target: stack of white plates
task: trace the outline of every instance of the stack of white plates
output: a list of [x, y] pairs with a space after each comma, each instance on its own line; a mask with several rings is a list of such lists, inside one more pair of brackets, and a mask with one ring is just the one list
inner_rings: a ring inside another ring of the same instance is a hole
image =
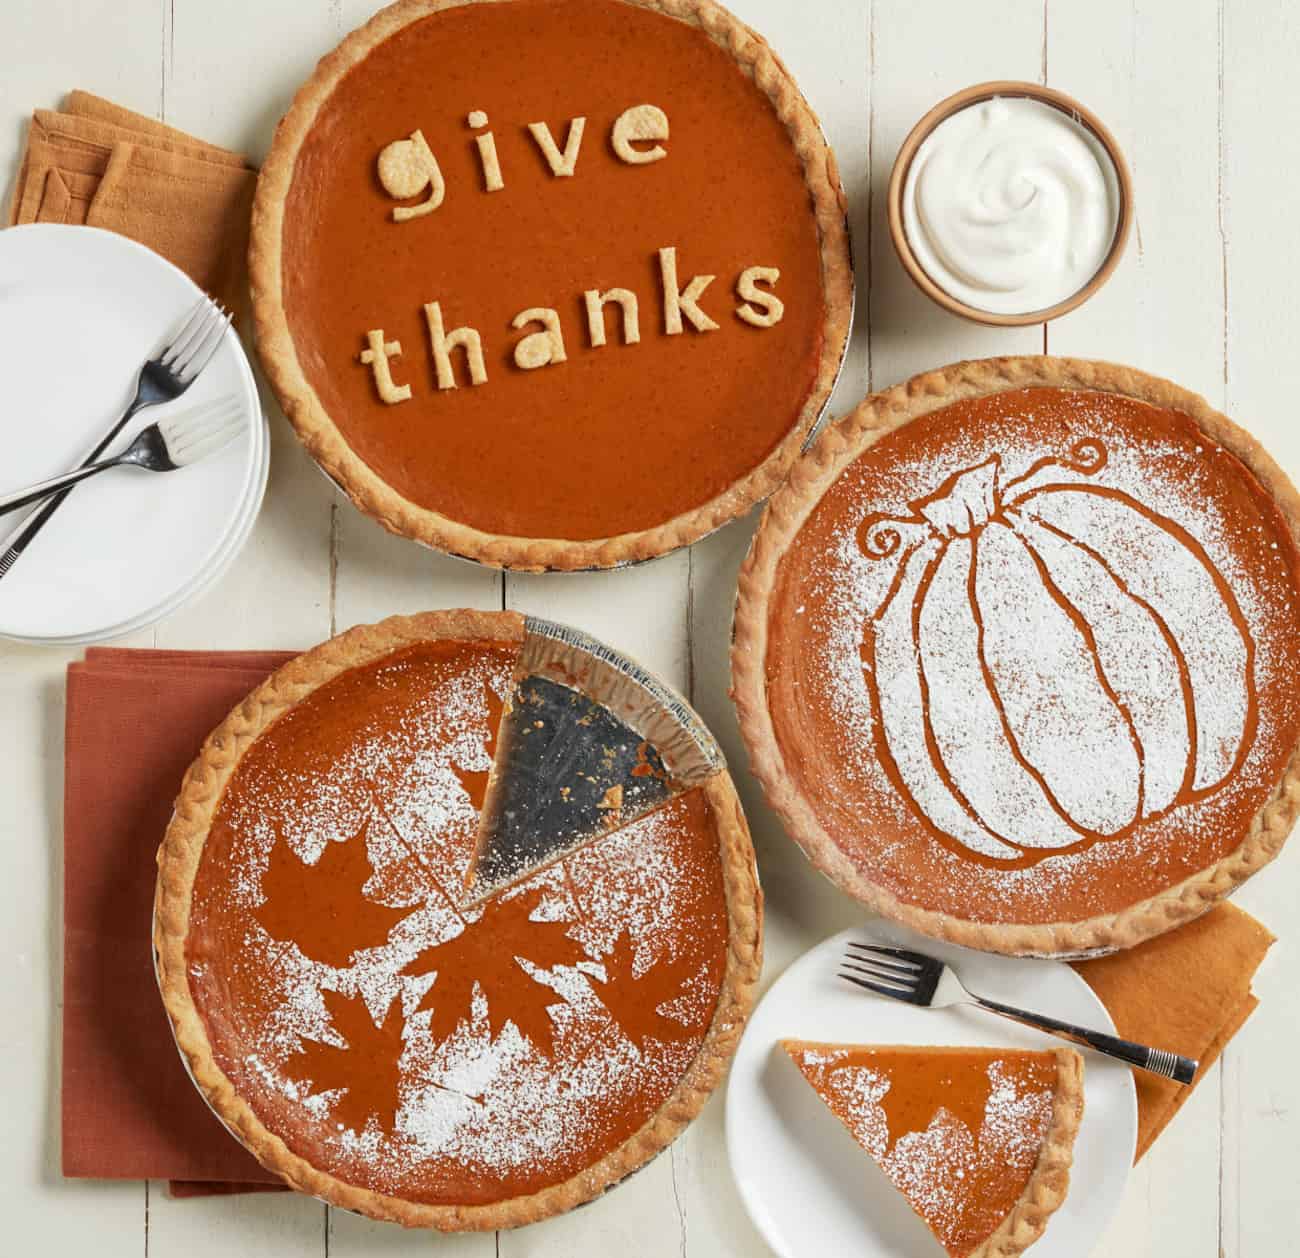
[[[230, 395], [238, 399], [246, 419], [245, 431], [225, 449], [196, 465], [161, 475], [128, 468], [109, 471], [76, 488], [0, 582], [0, 636], [26, 642], [63, 645], [98, 641], [132, 633], [169, 614], [212, 584], [234, 559], [251, 532], [268, 480], [269, 436], [249, 364], [237, 337], [229, 331], [214, 358], [183, 397], [167, 406], [172, 411]], [[90, 228], [32, 224], [0, 233], [0, 490], [15, 489], [77, 466], [130, 403], [139, 367], [176, 328], [202, 294], [188, 277], [161, 257], [124, 237]], [[108, 450], [114, 454], [165, 411], [156, 406], [142, 410]], [[0, 518], [0, 554], [20, 531], [32, 509]]]

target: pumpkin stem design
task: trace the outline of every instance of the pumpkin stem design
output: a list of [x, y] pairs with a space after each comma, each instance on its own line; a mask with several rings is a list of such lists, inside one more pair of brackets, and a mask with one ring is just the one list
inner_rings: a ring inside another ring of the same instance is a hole
[[911, 502], [912, 516], [871, 515], [858, 529], [859, 547], [872, 561], [897, 557], [889, 588], [865, 628], [863, 664], [886, 773], [946, 847], [994, 862], [1022, 864], [1125, 836], [1136, 826], [1223, 786], [1252, 744], [1257, 717], [1252, 638], [1236, 597], [1195, 536], [1125, 492], [1090, 480], [1108, 463], [1105, 444], [1091, 437], [1078, 440], [1064, 457], [1047, 456], [1006, 481], [1000, 454], [949, 476], [935, 492]]

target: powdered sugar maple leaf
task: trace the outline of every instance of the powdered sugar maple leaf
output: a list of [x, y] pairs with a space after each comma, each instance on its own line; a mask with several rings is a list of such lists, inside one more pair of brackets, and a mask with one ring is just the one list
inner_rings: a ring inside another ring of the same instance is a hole
[[300, 1049], [287, 1060], [284, 1070], [290, 1079], [310, 1085], [310, 1095], [344, 1089], [332, 1107], [332, 1118], [344, 1126], [360, 1134], [373, 1114], [383, 1129], [392, 1132], [400, 1102], [403, 1013], [401, 999], [393, 1000], [379, 1025], [374, 1022], [363, 999], [323, 989], [321, 993], [334, 1028], [345, 1042], [345, 1048], [318, 1041], [301, 1040]]
[[293, 942], [308, 959], [339, 968], [347, 967], [354, 952], [383, 944], [394, 926], [413, 911], [413, 907], [396, 908], [373, 901], [363, 890], [373, 873], [366, 841], [370, 823], [369, 818], [346, 840], [327, 842], [316, 864], [304, 864], [281, 837], [272, 846], [268, 866], [260, 881], [264, 902], [255, 909], [254, 916], [274, 939]]
[[601, 958], [606, 977], [603, 982], [587, 974], [593, 990], [623, 1034], [642, 1052], [647, 1038], [668, 1041], [678, 1040], [694, 1033], [695, 1028], [660, 1012], [658, 1007], [679, 997], [687, 981], [694, 975], [696, 967], [680, 958], [652, 965], [638, 978], [634, 973], [635, 946], [629, 932], [623, 930], [610, 952]]
[[462, 1021], [471, 1019], [476, 985], [486, 1000], [490, 1034], [495, 1039], [509, 1021], [540, 1051], [550, 1057], [554, 1050], [555, 1027], [548, 1010], [564, 1000], [521, 966], [522, 959], [541, 971], [589, 960], [586, 950], [568, 935], [568, 922], [530, 920], [543, 893], [538, 889], [512, 897], [489, 900], [479, 920], [467, 924], [459, 936], [424, 950], [407, 965], [405, 973], [426, 974], [436, 970], [435, 980], [417, 1008], [432, 1010], [430, 1032], [438, 1041], [451, 1036]]

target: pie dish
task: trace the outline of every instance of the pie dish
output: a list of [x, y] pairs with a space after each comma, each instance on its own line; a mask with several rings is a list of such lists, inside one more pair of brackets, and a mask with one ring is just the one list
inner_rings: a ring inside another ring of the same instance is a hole
[[1300, 711], [1293, 680], [1300, 668], [1300, 497], [1259, 443], [1197, 396], [1155, 377], [1111, 364], [1041, 357], [958, 363], [868, 398], [811, 449], [770, 504], [741, 574], [733, 650], [733, 692], [752, 763], [770, 801], [816, 866], [869, 907], [935, 937], [1013, 955], [1076, 955], [1127, 947], [1194, 918], [1275, 857], [1295, 819], [1300, 779]]
[[843, 1045], [786, 1039], [781, 1046], [825, 1104], [895, 1185], [953, 1258], [1015, 1258], [1036, 1241], [1067, 1194], [1074, 1144], [1084, 1105], [1082, 1056], [1071, 1048], [1042, 1051], [948, 1047]]
[[583, 782], [616, 768], [580, 757], [592, 691], [627, 721], [640, 720], [635, 675], [623, 669], [600, 691], [613, 653], [598, 658], [578, 636], [511, 613], [456, 611], [394, 619], [350, 631], [286, 664], [214, 730], [186, 777], [160, 854], [154, 946], [162, 996], [187, 1068], [216, 1114], [262, 1163], [296, 1189], [377, 1218], [445, 1230], [483, 1230], [527, 1224], [590, 1200], [659, 1153], [697, 1113], [729, 1063], [749, 1009], [760, 965], [761, 905], [749, 837], [733, 786], [710, 740], [695, 738], [688, 709], [641, 722], [662, 738], [628, 772], [650, 763], [669, 788], [594, 824], [581, 842], [566, 830], [558, 855], [477, 896], [469, 892], [488, 782], [536, 770], [523, 751], [503, 763], [498, 728], [535, 682], [563, 677], [576, 696], [574, 725], [551, 743], [574, 754], [527, 798], [579, 797]]
[[768, 44], [710, 0], [398, 0], [324, 58], [281, 123], [258, 183], [249, 255], [258, 349], [281, 405], [309, 452], [359, 507], [396, 533], [487, 564], [528, 570], [603, 567], [649, 558], [693, 541], [747, 510], [781, 483], [829, 396], [846, 343], [853, 296], [844, 196], [833, 156], [808, 105]]

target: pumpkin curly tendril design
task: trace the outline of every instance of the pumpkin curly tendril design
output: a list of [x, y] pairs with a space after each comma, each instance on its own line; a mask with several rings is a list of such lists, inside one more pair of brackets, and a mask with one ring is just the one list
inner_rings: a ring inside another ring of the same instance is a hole
[[1088, 437], [1073, 444], [1066, 458], [1042, 457], [1018, 477], [1004, 480], [1000, 454], [953, 474], [933, 493], [911, 503], [912, 516], [871, 515], [858, 528], [859, 547], [870, 560], [895, 563], [887, 591], [865, 626], [863, 661], [886, 772], [946, 848], [988, 863], [1023, 865], [1129, 835], [1135, 827], [1220, 788], [1239, 767], [1253, 741], [1257, 718], [1253, 640], [1228, 583], [1192, 533], [1122, 490], [1092, 480], [1108, 463], [1103, 442]]

